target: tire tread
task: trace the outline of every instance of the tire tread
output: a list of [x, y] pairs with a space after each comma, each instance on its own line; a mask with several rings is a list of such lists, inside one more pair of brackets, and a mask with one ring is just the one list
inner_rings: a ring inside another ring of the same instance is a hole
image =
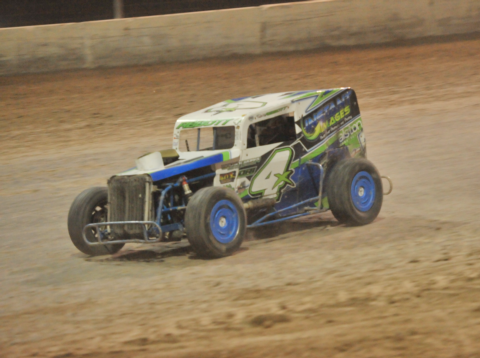
[[90, 216], [93, 209], [101, 202], [108, 200], [108, 189], [105, 187], [93, 187], [85, 190], [76, 197], [70, 208], [68, 216], [68, 230], [72, 242], [77, 249], [83, 253], [91, 256], [95, 256], [113, 254], [119, 251], [125, 244], [97, 246], [89, 246], [83, 239], [82, 233], [85, 226], [90, 223]]
[[[327, 194], [331, 211], [336, 219], [340, 222], [353, 226], [364, 225], [371, 223], [377, 217], [382, 205], [383, 197], [383, 193], [382, 182], [378, 171], [374, 165], [366, 159], [362, 158], [352, 158], [343, 160], [336, 164], [331, 173], [327, 187]], [[373, 206], [367, 212], [362, 212], [355, 208], [351, 196], [351, 184], [354, 177], [359, 171], [367, 171], [372, 177], [375, 183], [375, 200]]]

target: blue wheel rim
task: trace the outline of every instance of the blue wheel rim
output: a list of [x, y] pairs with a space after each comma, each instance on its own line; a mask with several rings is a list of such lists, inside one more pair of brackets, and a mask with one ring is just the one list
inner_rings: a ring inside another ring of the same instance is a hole
[[356, 209], [363, 212], [370, 210], [374, 203], [375, 199], [375, 184], [372, 177], [367, 171], [362, 171], [357, 173], [353, 179], [351, 186], [351, 195], [353, 203]]
[[211, 231], [215, 239], [219, 242], [223, 244], [227, 244], [233, 241], [237, 235], [239, 228], [239, 216], [237, 208], [228, 200], [221, 200], [216, 203], [211, 212], [210, 221], [210, 225]]

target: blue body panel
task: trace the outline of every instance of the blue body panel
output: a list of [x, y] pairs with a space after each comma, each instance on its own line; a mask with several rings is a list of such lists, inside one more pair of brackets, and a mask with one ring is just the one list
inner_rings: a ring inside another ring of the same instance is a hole
[[[283, 194], [282, 200], [275, 205], [275, 211], [283, 210], [293, 206], [298, 203], [303, 202], [306, 204], [305, 205], [293, 207], [291, 210], [286, 210], [279, 216], [289, 216], [299, 212], [303, 212], [306, 207], [312, 207], [312, 202], [305, 202], [309, 199], [314, 197], [318, 197], [318, 193], [320, 173], [319, 168], [312, 166], [308, 166], [304, 164], [297, 168], [296, 167], [292, 180], [296, 183], [296, 187], [292, 188], [287, 188]], [[318, 157], [311, 161], [314, 162], [318, 162]]]
[[223, 155], [224, 154], [220, 153], [215, 155], [204, 158], [199, 159], [195, 161], [182, 164], [161, 170], [161, 171], [150, 173], [153, 181], [162, 180], [174, 176], [186, 173], [187, 172], [196, 169], [222, 162], [223, 160]]

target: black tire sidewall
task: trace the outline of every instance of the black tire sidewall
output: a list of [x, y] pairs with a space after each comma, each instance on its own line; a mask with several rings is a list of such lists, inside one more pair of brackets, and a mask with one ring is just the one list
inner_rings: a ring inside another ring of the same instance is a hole
[[[90, 246], [84, 241], [82, 233], [85, 226], [91, 222], [92, 213], [95, 209], [98, 206], [108, 202], [108, 189], [105, 187], [95, 187], [88, 189], [79, 194], [71, 205], [68, 217], [68, 229], [71, 240], [77, 249], [86, 254], [92, 256], [111, 254], [118, 252], [125, 244], [106, 245]], [[92, 242], [96, 241], [94, 234], [89, 230], [86, 231], [87, 239]]]
[[[327, 193], [331, 211], [339, 221], [351, 225], [365, 225], [371, 223], [379, 215], [383, 200], [383, 190], [381, 178], [375, 166], [368, 160], [361, 158], [344, 159], [336, 165], [332, 171], [330, 179], [328, 184]], [[355, 207], [351, 194], [351, 185], [356, 174], [363, 171], [368, 172], [371, 176], [375, 185], [375, 198], [372, 207], [366, 211], [361, 211]]]
[[[246, 232], [246, 216], [243, 204], [237, 194], [230, 189], [218, 187], [208, 187], [200, 190], [192, 197], [187, 207], [185, 220], [188, 240], [197, 254], [204, 257], [217, 258], [227, 256], [238, 250], [242, 243]], [[222, 243], [217, 240], [211, 231], [210, 220], [213, 207], [221, 200], [227, 200], [233, 204], [237, 210], [238, 214], [239, 226], [237, 234], [231, 242], [227, 243]]]

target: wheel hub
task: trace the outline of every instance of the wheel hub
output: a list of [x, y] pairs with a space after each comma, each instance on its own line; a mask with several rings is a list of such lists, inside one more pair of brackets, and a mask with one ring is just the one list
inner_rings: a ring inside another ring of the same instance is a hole
[[375, 183], [370, 173], [366, 171], [359, 171], [355, 176], [352, 181], [351, 188], [351, 198], [354, 206], [358, 211], [366, 212], [371, 209], [375, 201]]
[[219, 221], [219, 226], [223, 228], [224, 227], [226, 226], [227, 222], [225, 217], [223, 216], [222, 216]]
[[364, 187], [360, 187], [358, 191], [358, 195], [361, 197], [363, 197], [365, 193], [365, 191]]
[[216, 203], [212, 209], [210, 223], [212, 233], [216, 240], [222, 244], [227, 244], [234, 240], [237, 235], [239, 228], [239, 216], [238, 211], [234, 204], [228, 200], [224, 199]]

